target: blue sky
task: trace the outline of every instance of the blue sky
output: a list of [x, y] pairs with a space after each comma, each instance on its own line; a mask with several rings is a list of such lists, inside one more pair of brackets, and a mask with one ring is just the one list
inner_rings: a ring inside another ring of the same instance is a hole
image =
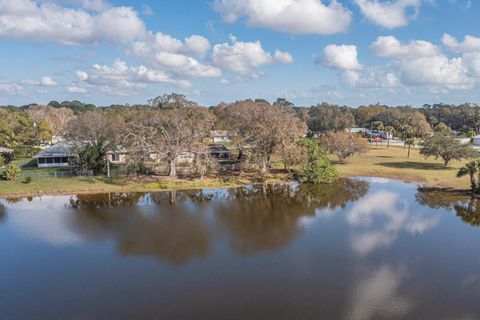
[[480, 101], [480, 32], [477, 27], [480, 4], [465, 0], [339, 0], [335, 1], [317, 0], [147, 0], [141, 1], [97, 0], [0, 0], [0, 104], [46, 103], [52, 100], [78, 100], [103, 105], [114, 103], [145, 103], [149, 98], [169, 92], [181, 92], [207, 106], [251, 97], [272, 100], [282, 96], [300, 105], [308, 106], [322, 101], [355, 106], [372, 103], [421, 106], [425, 103], [447, 102], [451, 103], [476, 102]]

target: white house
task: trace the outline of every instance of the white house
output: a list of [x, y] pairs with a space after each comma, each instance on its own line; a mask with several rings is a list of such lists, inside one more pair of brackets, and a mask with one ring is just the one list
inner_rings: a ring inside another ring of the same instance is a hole
[[66, 167], [70, 166], [71, 162], [75, 156], [72, 150], [71, 146], [65, 143], [59, 143], [41, 151], [37, 154], [32, 157], [37, 160], [37, 165], [39, 168], [60, 167]]
[[211, 136], [214, 144], [221, 143], [230, 142], [231, 140], [230, 132], [225, 130], [214, 130], [212, 131], [211, 132]]
[[127, 159], [127, 150], [124, 148], [120, 146], [119, 146], [114, 150], [110, 151], [106, 153], [107, 160], [111, 163], [117, 164], [121, 164], [126, 163]]

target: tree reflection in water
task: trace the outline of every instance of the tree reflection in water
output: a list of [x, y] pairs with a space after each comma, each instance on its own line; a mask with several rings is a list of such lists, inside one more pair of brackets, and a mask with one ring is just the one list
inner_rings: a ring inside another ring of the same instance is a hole
[[70, 199], [70, 208], [77, 210], [71, 225], [75, 231], [92, 239], [114, 239], [122, 255], [152, 256], [174, 265], [182, 265], [195, 259], [207, 256], [213, 248], [215, 237], [225, 232], [234, 251], [240, 254], [247, 254], [265, 250], [272, 250], [280, 248], [291, 242], [302, 230], [301, 217], [314, 216], [317, 209], [343, 207], [350, 201], [354, 201], [367, 194], [369, 187], [368, 182], [364, 181], [345, 179], [329, 185], [311, 185], [283, 184], [256, 186], [225, 190], [209, 191], [188, 191], [162, 192], [146, 194], [136, 193], [128, 193], [93, 195], [79, 195]]
[[229, 201], [221, 202], [215, 209], [218, 219], [226, 229], [233, 250], [241, 254], [247, 254], [259, 251], [278, 249], [290, 243], [302, 230], [302, 226], [299, 222], [301, 218], [314, 215], [317, 209], [343, 207], [350, 201], [354, 201], [367, 194], [368, 190], [368, 183], [364, 181], [345, 179], [332, 184], [324, 185], [288, 184], [266, 185], [250, 188], [233, 189], [229, 191]]
[[[77, 232], [88, 235], [92, 238], [115, 238], [120, 254], [128, 256], [153, 256], [160, 260], [164, 260], [171, 265], [180, 265], [186, 263], [195, 258], [207, 256], [211, 249], [211, 245], [214, 232], [206, 219], [202, 208], [198, 206], [194, 208], [181, 204], [173, 206], [169, 205], [172, 196], [169, 192], [146, 194], [97, 195], [94, 197], [81, 195], [71, 200], [71, 207], [77, 209], [76, 219], [73, 224]], [[157, 204], [153, 207], [135, 206], [143, 198]]]
[[1, 202], [0, 205], [0, 222], [4, 221], [6, 217], [6, 214], [4, 205]]
[[445, 192], [420, 188], [419, 187], [416, 197], [418, 203], [425, 206], [436, 209], [442, 208], [455, 211], [457, 216], [462, 219], [462, 221], [476, 227], [480, 227], [480, 199], [475, 197], [469, 197], [449, 192]]

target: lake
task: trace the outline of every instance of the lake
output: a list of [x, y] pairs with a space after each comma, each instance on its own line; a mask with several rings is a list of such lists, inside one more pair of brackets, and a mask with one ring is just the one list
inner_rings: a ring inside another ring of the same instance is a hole
[[480, 319], [480, 204], [478, 200], [419, 189], [416, 185], [386, 179], [360, 178], [323, 186], [312, 186], [289, 184], [251, 186], [228, 190], [215, 190], [38, 197], [0, 200], [0, 319], [324, 319], [328, 320], [407, 319], [457, 319], [461, 320]]

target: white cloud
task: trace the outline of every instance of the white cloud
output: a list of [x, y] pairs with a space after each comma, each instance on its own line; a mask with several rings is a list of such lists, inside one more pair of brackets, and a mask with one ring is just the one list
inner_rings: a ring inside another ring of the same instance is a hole
[[331, 1], [327, 6], [322, 0], [214, 0], [214, 8], [222, 17], [225, 22], [232, 23], [245, 16], [248, 24], [252, 26], [272, 29], [278, 31], [296, 34], [333, 34], [343, 32], [347, 30], [351, 22], [351, 12], [335, 0]]
[[456, 57], [450, 58], [443, 54], [440, 48], [430, 42], [424, 41], [413, 41], [403, 44], [398, 40], [391, 36], [386, 37], [379, 37], [371, 46], [372, 51], [379, 56], [390, 59], [400, 74], [403, 83], [408, 85], [421, 86], [431, 86], [433, 91], [439, 88], [454, 89], [469, 89], [473, 87], [478, 80], [477, 77], [473, 77], [471, 71], [476, 59], [472, 56], [469, 63], [464, 57]]
[[134, 67], [130, 66], [124, 61], [117, 59], [112, 66], [102, 65], [95, 65], [88, 71], [81, 70], [77, 72], [80, 82], [79, 88], [84, 88], [88, 87], [97, 89], [101, 92], [111, 95], [128, 96], [136, 93], [136, 90], [145, 88], [147, 84], [163, 84], [172, 85], [184, 88], [191, 86], [190, 82], [183, 80], [177, 80], [170, 75], [161, 71], [150, 69], [144, 66]]
[[451, 51], [456, 52], [464, 53], [469, 52], [480, 52], [480, 37], [476, 37], [468, 35], [465, 36], [463, 42], [459, 42], [456, 38], [448, 34], [444, 34], [442, 38], [443, 44], [448, 47]]
[[53, 78], [48, 76], [45, 76], [41, 78], [39, 84], [42, 86], [54, 86], [58, 85], [58, 84]]
[[101, 1], [83, 1], [85, 5], [90, 6], [91, 10], [95, 8], [102, 11], [94, 13], [78, 8], [68, 8], [52, 3], [40, 3], [30, 0], [1, 0], [0, 5], [0, 37], [36, 41], [52, 41], [68, 45], [77, 44], [90, 44], [104, 41], [112, 43], [124, 44], [143, 37], [145, 33], [145, 25], [132, 8], [128, 7], [103, 7]]
[[24, 92], [24, 88], [20, 85], [15, 83], [0, 80], [0, 93], [2, 94], [11, 95], [15, 95], [20, 94]]
[[88, 73], [87, 73], [83, 71], [77, 71], [76, 74], [80, 81], [84, 81], [88, 79]]
[[86, 9], [91, 10], [98, 11], [98, 12], [109, 9], [111, 6], [111, 4], [104, 0], [80, 0], [82, 7]]
[[212, 60], [214, 65], [220, 69], [241, 74], [242, 75], [257, 78], [263, 74], [256, 69], [264, 65], [273, 64], [275, 61], [271, 54], [264, 50], [260, 41], [255, 42], [235, 42], [231, 44], [228, 43], [218, 44], [213, 47]]
[[74, 86], [68, 86], [66, 89], [68, 93], [79, 94], [84, 94], [88, 93], [87, 89], [82, 87]]
[[294, 60], [292, 55], [288, 52], [283, 52], [278, 49], [276, 49], [274, 55], [275, 60], [285, 64], [289, 64], [293, 63]]
[[211, 47], [209, 40], [202, 36], [197, 35], [193, 35], [185, 39], [184, 50], [191, 53], [201, 55], [205, 54]]
[[345, 70], [358, 70], [362, 68], [362, 65], [359, 63], [358, 58], [357, 47], [353, 45], [327, 45], [324, 50], [324, 59], [322, 62], [324, 65], [330, 68]]
[[382, 57], [387, 58], [400, 59], [411, 58], [428, 57], [437, 55], [441, 53], [441, 49], [431, 43], [426, 41], [418, 40], [411, 41], [407, 44], [403, 44], [393, 36], [381, 36], [376, 39], [370, 47], [375, 54]]
[[142, 60], [142, 62], [152, 65], [155, 69], [165, 71], [180, 77], [217, 77], [221, 76], [221, 70], [217, 68], [200, 63], [194, 56], [204, 55], [209, 50], [211, 46], [208, 40], [202, 36], [194, 35], [182, 41], [162, 33], [158, 33], [154, 35], [150, 33], [144, 41], [135, 42], [127, 52], [131, 56]]
[[411, 18], [407, 14], [407, 9], [412, 7], [415, 11], [415, 15], [416, 15], [421, 4], [422, 0], [398, 0], [390, 1], [368, 0], [354, 0], [359, 7], [365, 17], [373, 23], [386, 28], [391, 29], [406, 26]]
[[44, 76], [37, 80], [24, 80], [20, 82], [23, 84], [29, 85], [44, 86], [57, 86], [58, 84], [52, 77], [48, 76]]

